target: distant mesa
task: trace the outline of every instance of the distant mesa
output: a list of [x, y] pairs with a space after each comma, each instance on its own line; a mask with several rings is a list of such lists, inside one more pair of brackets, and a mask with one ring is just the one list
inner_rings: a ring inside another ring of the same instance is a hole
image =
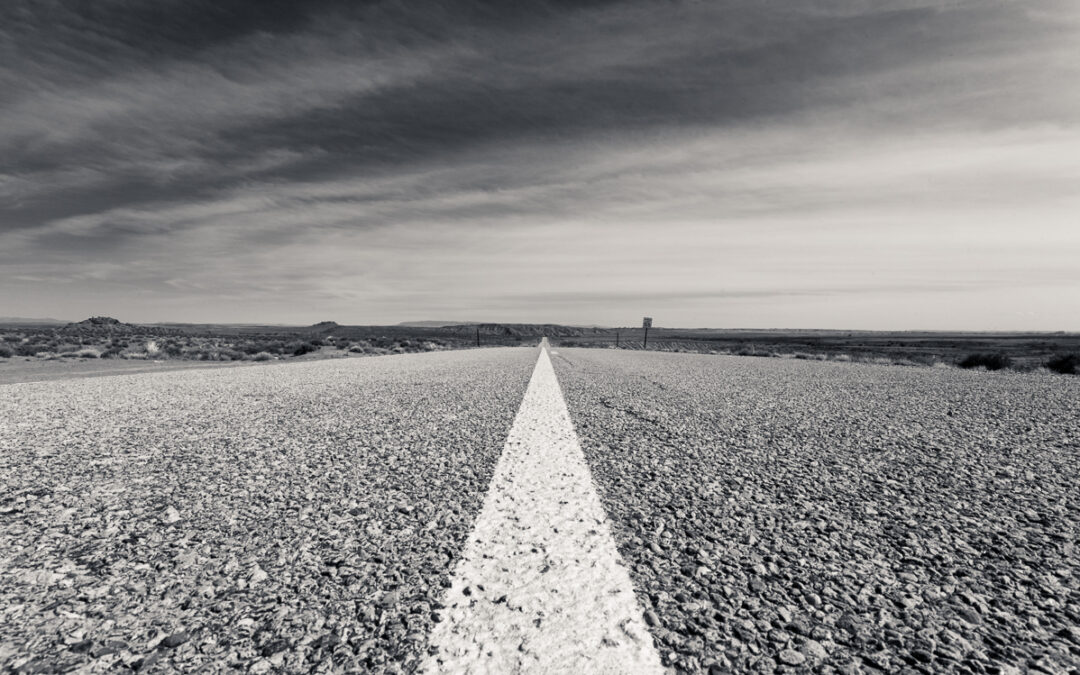
[[168, 330], [160, 327], [136, 325], [122, 322], [116, 318], [104, 316], [95, 316], [79, 322], [69, 324], [59, 329], [64, 332], [85, 335], [92, 335], [139, 334], [162, 335], [168, 334]]
[[323, 321], [310, 326], [310, 329], [317, 332], [332, 331], [340, 326], [337, 322], [331, 321]]
[[445, 329], [450, 332], [462, 335], [468, 335], [478, 331], [481, 336], [514, 337], [531, 337], [539, 335], [544, 335], [550, 337], [575, 337], [595, 333], [600, 329], [550, 324], [513, 324], [491, 323], [478, 323], [480, 324], [446, 326]]
[[122, 322], [112, 317], [102, 316], [95, 316], [79, 322], [69, 323], [60, 330], [67, 332], [85, 334], [118, 333], [132, 332], [136, 327]]
[[96, 316], [77, 323], [80, 325], [103, 326], [114, 325], [120, 325], [122, 322], [115, 318], [103, 316]]
[[480, 322], [471, 321], [455, 321], [424, 320], [420, 321], [408, 321], [397, 324], [400, 327], [429, 328], [438, 328], [454, 326], [469, 325], [476, 325]]

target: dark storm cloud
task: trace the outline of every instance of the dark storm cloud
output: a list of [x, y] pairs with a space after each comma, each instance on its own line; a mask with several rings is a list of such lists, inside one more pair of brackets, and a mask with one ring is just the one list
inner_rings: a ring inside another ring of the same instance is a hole
[[[914, 212], [939, 214], [958, 199], [1001, 206], [1003, 185], [1024, 185], [1023, 194], [1059, 205], [1072, 172], [1052, 163], [1026, 176], [1008, 168], [1038, 163], [1071, 125], [1080, 106], [1061, 84], [1079, 73], [1071, 45], [1077, 14], [1069, 2], [815, 0], [804, 2], [404, 2], [184, 0], [10, 0], [0, 4], [0, 238], [0, 263], [90, 265], [90, 278], [123, 275], [122, 267], [138, 259], [142, 284], [164, 267], [156, 285], [176, 288], [185, 269], [246, 256], [250, 265], [310, 246], [312, 276], [324, 251], [358, 245], [347, 232], [367, 233], [391, 254], [423, 255], [429, 239], [412, 231], [439, 232], [496, 256], [561, 245], [525, 232], [554, 223], [685, 223], [728, 217], [767, 219], [762, 231], [793, 232], [789, 217], [808, 219], [837, 247], [861, 235], [830, 238], [834, 223], [877, 222], [890, 229]], [[952, 162], [959, 149], [996, 163], [975, 181]], [[672, 282], [664, 297], [711, 298], [721, 286]], [[797, 285], [748, 284], [739, 297], [792, 295]], [[954, 287], [956, 279], [903, 280], [866, 288]], [[629, 237], [615, 240], [609, 266], [636, 263], [642, 252], [621, 252]], [[664, 253], [673, 273], [695, 252], [674, 247]], [[244, 288], [262, 283], [222, 271], [221, 283]], [[951, 176], [948, 189], [928, 190], [924, 176]], [[839, 289], [851, 280], [822, 278], [805, 287]], [[422, 277], [415, 283], [445, 284], [445, 276]], [[488, 243], [495, 229], [508, 239], [498, 246]], [[19, 273], [31, 277], [47, 273], [36, 267]]]
[[[70, 191], [61, 207], [45, 192], [46, 210], [28, 196], [11, 219], [17, 224], [99, 208], [105, 192], [118, 202], [158, 200], [163, 184], [179, 198], [197, 197], [209, 189], [264, 176], [304, 178], [365, 171], [391, 163], [426, 162], [480, 144], [632, 134], [794, 115], [806, 109], [845, 105], [860, 94], [845, 86], [866, 74], [907, 64], [932, 68], [942, 56], [969, 53], [1007, 28], [1010, 41], [1045, 28], [1012, 6], [995, 4], [949, 12], [917, 5], [904, 9], [845, 11], [845, 3], [811, 3], [783, 11], [757, 3], [576, 5], [499, 3], [419, 4], [320, 2], [175, 2], [6, 3], [5, 31], [12, 54], [2, 80], [10, 84], [0, 172], [29, 181], [24, 193], [46, 181]], [[927, 110], [928, 124], [951, 118], [947, 111]], [[88, 169], [82, 177], [62, 174], [74, 166]]]

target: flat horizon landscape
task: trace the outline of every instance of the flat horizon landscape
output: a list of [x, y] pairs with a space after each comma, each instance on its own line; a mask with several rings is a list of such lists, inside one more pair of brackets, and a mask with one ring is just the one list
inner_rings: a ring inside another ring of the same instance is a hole
[[720, 0], [429, 0], [3, 0], [0, 4], [0, 675], [361, 675], [1080, 675], [1080, 4], [1074, 0]]
[[327, 321], [307, 326], [240, 324], [124, 323], [110, 317], [95, 317], [78, 322], [62, 324], [0, 321], [0, 382], [28, 381], [80, 374], [103, 375], [115, 371], [175, 368], [178, 363], [214, 364], [345, 357], [511, 345], [532, 345], [547, 337], [557, 346], [684, 352], [812, 360], [830, 360], [927, 367], [937, 366], [1024, 371], [1046, 370], [1071, 375], [1080, 370], [1080, 333], [1002, 332], [691, 329], [652, 327], [647, 342], [644, 328], [609, 328], [531, 324], [407, 322], [391, 326], [349, 326]]

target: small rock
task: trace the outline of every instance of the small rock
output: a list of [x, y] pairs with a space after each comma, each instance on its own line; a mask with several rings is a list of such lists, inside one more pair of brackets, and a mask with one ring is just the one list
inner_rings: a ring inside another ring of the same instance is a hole
[[[386, 593], [381, 597], [378, 604], [382, 607], [387, 608], [395, 606], [401, 601], [402, 594], [400, 590], [395, 590]], [[466, 595], [470, 595], [472, 593], [466, 593]]]
[[254, 585], [260, 583], [268, 578], [268, 575], [257, 563], [252, 569], [251, 573], [248, 580], [250, 585]]
[[660, 624], [660, 620], [655, 612], [651, 610], [646, 610], [643, 617], [646, 624], [651, 627], [655, 627]]
[[917, 660], [922, 663], [930, 663], [933, 659], [933, 655], [929, 652], [923, 649], [913, 649], [911, 652], [911, 656]]
[[838, 672], [844, 675], [861, 675], [863, 671], [859, 662], [855, 661], [849, 661], [836, 667]]
[[1058, 636], [1062, 637], [1071, 641], [1080, 646], [1080, 627], [1074, 626], [1068, 626], [1063, 628], [1058, 632]]
[[175, 648], [189, 641], [190, 635], [185, 631], [181, 631], [172, 634], [163, 639], [159, 646], [171, 649]]
[[181, 520], [181, 516], [178, 510], [174, 507], [170, 505], [166, 510], [163, 519], [166, 524], [173, 524]]
[[787, 626], [788, 630], [802, 636], [810, 636], [812, 628], [809, 622], [804, 617], [795, 617]]
[[799, 652], [789, 648], [781, 651], [778, 656], [781, 662], [787, 665], [796, 666], [806, 662], [806, 656]]
[[138, 671], [148, 669], [160, 660], [160, 652], [155, 651], [148, 655], [137, 659], [131, 663], [132, 669]]
[[821, 643], [813, 639], [809, 639], [801, 646], [801, 653], [811, 660], [815, 660], [819, 661], [828, 658], [828, 653]]
[[79, 641], [72, 644], [68, 647], [72, 652], [79, 653], [84, 653], [89, 652], [93, 644], [92, 640], [86, 639]]

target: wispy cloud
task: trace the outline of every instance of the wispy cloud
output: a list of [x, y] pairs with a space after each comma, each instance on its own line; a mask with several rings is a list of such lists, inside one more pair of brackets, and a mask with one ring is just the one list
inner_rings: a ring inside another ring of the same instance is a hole
[[[245, 3], [163, 3], [155, 13], [120, 1], [89, 12], [79, 3], [57, 3], [48, 15], [32, 3], [5, 4], [0, 21], [8, 57], [0, 65], [0, 280], [20, 302], [3, 313], [75, 313], [104, 304], [131, 318], [302, 321], [315, 318], [368, 321], [435, 315], [614, 323], [659, 302], [670, 323], [864, 326], [942, 321], [961, 327], [1003, 327], [993, 299], [1013, 294], [1022, 305], [1058, 297], [1038, 327], [1066, 327], [1080, 308], [1076, 186], [1080, 173], [1080, 75], [1080, 10], [1068, 2], [904, 2], [882, 7], [844, 0], [784, 4], [729, 0], [719, 3], [547, 3], [513, 8], [454, 2], [415, 10], [390, 3], [272, 3], [259, 10]], [[966, 307], [957, 312], [919, 310], [918, 302]]]

